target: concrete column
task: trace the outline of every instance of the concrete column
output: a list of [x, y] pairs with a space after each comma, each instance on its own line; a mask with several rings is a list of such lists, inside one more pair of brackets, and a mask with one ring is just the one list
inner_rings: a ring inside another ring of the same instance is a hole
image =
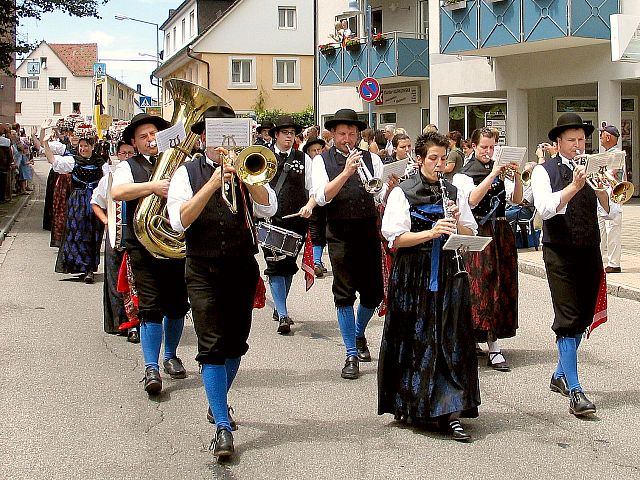
[[[598, 123], [597, 128], [600, 128], [603, 122], [614, 125], [620, 129], [621, 121], [621, 82], [616, 80], [602, 80], [598, 82]], [[599, 141], [596, 136], [594, 142]]]
[[430, 123], [434, 124], [438, 127], [438, 131], [445, 134], [449, 131], [449, 97], [438, 95], [434, 100], [433, 96], [430, 100], [430, 110], [429, 114], [430, 118]]
[[525, 147], [529, 147], [528, 143], [529, 125], [528, 98], [528, 94], [526, 90], [518, 89], [507, 89], [507, 119], [506, 123], [507, 145], [512, 146]]

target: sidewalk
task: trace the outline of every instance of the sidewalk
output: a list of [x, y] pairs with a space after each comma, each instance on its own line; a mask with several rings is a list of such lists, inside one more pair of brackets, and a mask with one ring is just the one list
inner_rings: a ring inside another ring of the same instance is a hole
[[[607, 278], [609, 295], [640, 301], [640, 243], [637, 236], [640, 231], [640, 199], [635, 198], [625, 204], [623, 212], [624, 217], [622, 234], [623, 250], [621, 264], [623, 273], [615, 274], [609, 274]], [[29, 196], [24, 195], [14, 196], [10, 203], [0, 204], [0, 245], [11, 228], [23, 207], [31, 200], [37, 198], [44, 198], [44, 190], [49, 167], [48, 163], [43, 159], [36, 159], [34, 166], [34, 185], [35, 191]], [[539, 277], [546, 278], [542, 256], [542, 249], [536, 251], [532, 248], [518, 250], [519, 271]], [[38, 195], [41, 189], [43, 195]]]
[[[634, 198], [624, 205], [623, 210], [621, 273], [607, 275], [607, 288], [610, 295], [633, 300], [640, 301], [640, 243], [637, 236], [640, 231], [640, 199]], [[525, 273], [544, 278], [546, 277], [542, 255], [542, 248], [538, 251], [532, 248], [518, 250], [519, 271]]]

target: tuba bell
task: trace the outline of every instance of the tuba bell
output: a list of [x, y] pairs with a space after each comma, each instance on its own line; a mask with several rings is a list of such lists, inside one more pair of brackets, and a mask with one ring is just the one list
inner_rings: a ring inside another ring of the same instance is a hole
[[[183, 123], [186, 134], [184, 141], [178, 146], [167, 150], [159, 154], [150, 181], [157, 181], [165, 179], [170, 179], [177, 169], [189, 155], [198, 138], [197, 134], [191, 132], [191, 126], [200, 120], [205, 111], [212, 106], [228, 105], [221, 97], [203, 87], [184, 80], [170, 79], [165, 84], [169, 93], [173, 99], [174, 105], [171, 124]], [[134, 214], [133, 228], [136, 236], [143, 246], [156, 258], [184, 258], [186, 253], [184, 234], [174, 231], [171, 227], [168, 217], [165, 198], [152, 194], [142, 199], [139, 203]]]

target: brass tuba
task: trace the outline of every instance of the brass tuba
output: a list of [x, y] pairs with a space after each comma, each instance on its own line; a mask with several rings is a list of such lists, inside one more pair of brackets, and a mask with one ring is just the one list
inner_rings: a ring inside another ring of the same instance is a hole
[[[199, 135], [191, 132], [191, 126], [200, 120], [207, 109], [215, 106], [228, 105], [221, 97], [203, 87], [184, 80], [170, 79], [164, 83], [174, 102], [173, 115], [171, 121], [172, 126], [182, 121], [185, 128], [186, 136], [183, 142], [177, 147], [168, 149], [159, 155], [153, 172], [149, 181], [158, 181], [164, 179], [170, 179], [177, 169], [189, 155]], [[156, 258], [185, 258], [186, 251], [184, 233], [178, 233], [171, 228], [166, 207], [166, 199], [155, 194], [151, 194], [140, 201], [134, 214], [133, 228], [136, 236], [143, 246]]]

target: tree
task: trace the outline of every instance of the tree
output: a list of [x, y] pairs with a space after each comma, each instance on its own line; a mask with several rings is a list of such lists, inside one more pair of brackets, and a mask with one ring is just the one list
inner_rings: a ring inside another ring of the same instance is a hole
[[40, 20], [43, 14], [58, 10], [67, 13], [71, 16], [100, 18], [98, 8], [102, 5], [106, 4], [108, 0], [9, 0], [0, 10], [0, 70], [12, 75], [13, 55], [23, 55], [28, 53], [36, 47], [38, 43], [30, 44], [16, 39], [16, 29], [21, 19], [32, 18]]

